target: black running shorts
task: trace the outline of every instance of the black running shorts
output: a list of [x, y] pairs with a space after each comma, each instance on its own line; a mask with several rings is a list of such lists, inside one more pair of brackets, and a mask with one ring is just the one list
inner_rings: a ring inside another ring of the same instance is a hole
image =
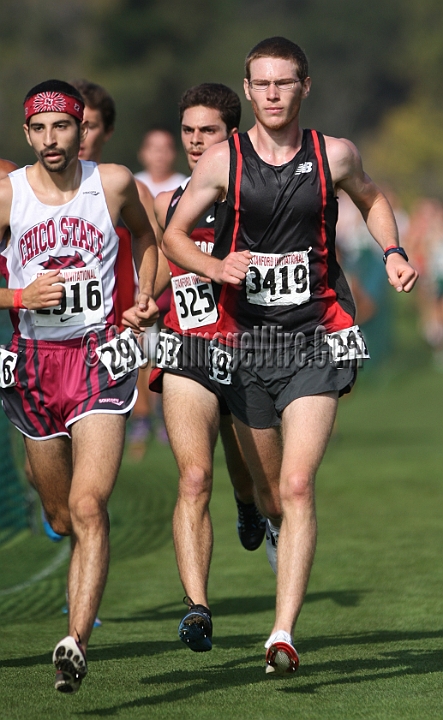
[[210, 343], [207, 339], [196, 336], [183, 336], [167, 328], [160, 333], [156, 351], [156, 360], [157, 366], [152, 369], [149, 382], [149, 386], [152, 391], [162, 393], [163, 372], [170, 373], [182, 377], [188, 378], [200, 384], [217, 397], [221, 415], [229, 415], [230, 411], [224, 398], [220, 385], [211, 380], [209, 375], [210, 357], [209, 359]]
[[[356, 361], [348, 362], [340, 367], [330, 361], [329, 347], [326, 342], [320, 345], [307, 341], [302, 348], [296, 347], [247, 352], [224, 348], [231, 356], [230, 384], [224, 380], [220, 386], [230, 412], [249, 427], [261, 429], [280, 425], [282, 412], [290, 403], [298, 398], [325, 393], [337, 392], [339, 396], [350, 392], [356, 379], [357, 368]], [[220, 359], [219, 364], [225, 368], [227, 364]]]

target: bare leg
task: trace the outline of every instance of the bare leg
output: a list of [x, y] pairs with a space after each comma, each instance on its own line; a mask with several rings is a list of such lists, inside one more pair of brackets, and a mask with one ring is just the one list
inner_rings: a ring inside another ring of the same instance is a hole
[[122, 456], [124, 441], [125, 418], [121, 415], [103, 414], [93, 414], [79, 420], [72, 427], [73, 461], [73, 475], [69, 503], [73, 530], [72, 555], [68, 583], [69, 605], [69, 632], [86, 649], [105, 586], [109, 562], [109, 522], [107, 510], [107, 504], [117, 476]]
[[231, 481], [237, 498], [244, 503], [250, 503], [254, 502], [254, 493], [252, 477], [247, 466], [246, 462], [231, 415], [220, 415], [220, 435], [222, 440], [226, 462]]
[[72, 469], [71, 448], [71, 441], [66, 435], [54, 438], [37, 441], [25, 437], [25, 443], [27, 455], [31, 471], [32, 483], [39, 495], [48, 521], [56, 533], [63, 535], [69, 535], [72, 530], [68, 501], [71, 484]]
[[284, 449], [280, 485], [280, 494], [283, 516], [278, 544], [277, 598], [275, 623], [273, 631], [283, 630], [291, 634], [301, 609], [307, 586], [315, 552], [317, 526], [315, 508], [315, 476], [324, 454], [334, 422], [337, 406], [337, 393], [328, 393], [320, 395], [300, 398], [292, 402], [283, 413], [283, 433]]
[[234, 417], [234, 423], [247, 464], [253, 479], [257, 505], [261, 513], [275, 524], [280, 526], [281, 516], [281, 509], [279, 493], [279, 483], [282, 455], [282, 448], [281, 437], [279, 428], [256, 429], [248, 427], [238, 419]]
[[219, 424], [219, 410], [218, 401], [215, 395], [198, 383], [188, 378], [165, 373], [163, 380], [163, 404], [165, 421], [171, 445], [180, 472], [178, 496], [173, 518], [173, 533], [178, 569], [185, 592], [195, 603], [208, 607], [207, 588], [209, 569], [212, 552], [213, 537], [209, 506], [212, 489], [213, 455]]

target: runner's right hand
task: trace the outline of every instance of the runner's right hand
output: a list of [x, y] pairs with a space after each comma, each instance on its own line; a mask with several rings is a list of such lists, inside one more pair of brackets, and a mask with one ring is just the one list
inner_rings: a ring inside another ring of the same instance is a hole
[[23, 289], [22, 298], [23, 305], [28, 309], [34, 310], [44, 308], [59, 306], [65, 291], [63, 285], [65, 280], [58, 270], [50, 270], [39, 277]]
[[213, 280], [219, 284], [228, 283], [235, 285], [241, 285], [246, 275], [252, 255], [247, 249], [246, 251], [228, 253], [230, 254], [222, 260], [218, 260], [213, 273], [211, 273]]

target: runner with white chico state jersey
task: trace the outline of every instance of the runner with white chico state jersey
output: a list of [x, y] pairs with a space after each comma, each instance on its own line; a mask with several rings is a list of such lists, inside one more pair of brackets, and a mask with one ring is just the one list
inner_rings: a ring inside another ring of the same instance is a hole
[[155, 321], [158, 314], [152, 295], [157, 265], [157, 249], [154, 235], [130, 171], [121, 166], [78, 161], [79, 146], [88, 129], [82, 121], [84, 102], [75, 87], [58, 80], [49, 80], [33, 88], [25, 97], [25, 137], [37, 156], [36, 164], [19, 169], [0, 182], [0, 235], [10, 229], [10, 240], [4, 253], [9, 287], [0, 292], [0, 307], [10, 308], [14, 329], [12, 341], [0, 357], [0, 382], [2, 403], [9, 418], [23, 434], [35, 484], [50, 524], [57, 533], [71, 536], [71, 557], [68, 581], [69, 603], [69, 635], [57, 644], [52, 658], [56, 669], [56, 689], [65, 693], [77, 692], [87, 672], [86, 649], [105, 585], [109, 561], [109, 520], [106, 506], [115, 483], [123, 451], [126, 415], [135, 401], [136, 368], [141, 361], [137, 343], [125, 333], [115, 338], [114, 298], [117, 290], [115, 267], [119, 241], [115, 229], [120, 215], [133, 235], [134, 257], [139, 276], [138, 310], [148, 324]]

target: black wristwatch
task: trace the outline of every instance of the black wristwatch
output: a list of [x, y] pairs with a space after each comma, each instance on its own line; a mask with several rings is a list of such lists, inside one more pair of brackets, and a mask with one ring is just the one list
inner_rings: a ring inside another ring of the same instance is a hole
[[393, 253], [397, 253], [399, 254], [408, 262], [409, 259], [405, 251], [402, 247], [396, 246], [390, 246], [384, 251], [383, 258], [384, 263], [386, 264], [388, 256]]

